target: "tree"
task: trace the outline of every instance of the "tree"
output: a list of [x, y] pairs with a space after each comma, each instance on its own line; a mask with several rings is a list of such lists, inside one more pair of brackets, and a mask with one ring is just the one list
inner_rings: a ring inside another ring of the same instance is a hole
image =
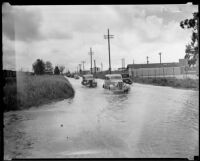
[[61, 65], [60, 64], [59, 69], [61, 74], [63, 74], [63, 72], [65, 68], [65, 66]]
[[32, 66], [34, 71], [34, 73], [39, 75], [44, 74], [45, 68], [45, 64], [42, 59], [37, 59], [33, 64]]
[[48, 73], [53, 73], [53, 67], [51, 62], [50, 61], [46, 61], [45, 66], [45, 71]]
[[57, 65], [54, 70], [54, 74], [59, 75], [60, 73], [60, 71]]
[[187, 44], [186, 47], [185, 51], [186, 55], [185, 54], [185, 59], [189, 60], [188, 61], [189, 66], [194, 65], [196, 64], [198, 56], [198, 28], [199, 14], [200, 13], [196, 12], [194, 13], [193, 14], [193, 18], [189, 19], [186, 19], [180, 22], [180, 26], [184, 29], [186, 28], [188, 29], [192, 29], [191, 43]]

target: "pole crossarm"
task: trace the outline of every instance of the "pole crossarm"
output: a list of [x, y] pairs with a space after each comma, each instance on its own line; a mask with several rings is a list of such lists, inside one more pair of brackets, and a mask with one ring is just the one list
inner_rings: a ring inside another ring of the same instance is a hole
[[104, 39], [113, 38], [114, 38], [114, 35], [104, 35]]

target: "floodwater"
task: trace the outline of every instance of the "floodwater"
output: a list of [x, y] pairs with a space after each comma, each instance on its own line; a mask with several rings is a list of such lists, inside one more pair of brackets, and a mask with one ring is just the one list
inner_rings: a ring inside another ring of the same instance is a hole
[[97, 80], [98, 84], [98, 88], [88, 88], [81, 85], [81, 79], [77, 80], [69, 78], [76, 92], [74, 98], [61, 101], [38, 107], [33, 107], [28, 110], [13, 112], [8, 112], [4, 114], [4, 159], [19, 158], [44, 158], [93, 157], [125, 157], [138, 158], [155, 157], [164, 158], [179, 157], [181, 158], [186, 157], [191, 159], [195, 155], [199, 155], [198, 135], [199, 119], [199, 108], [198, 91], [178, 89], [173, 88], [139, 84], [132, 84], [131, 91], [127, 94], [114, 94], [110, 91], [102, 88], [103, 80]]

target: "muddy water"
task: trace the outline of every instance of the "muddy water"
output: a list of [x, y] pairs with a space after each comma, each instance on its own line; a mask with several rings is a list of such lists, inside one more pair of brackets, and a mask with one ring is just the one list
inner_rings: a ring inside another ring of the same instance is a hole
[[198, 142], [199, 112], [198, 106], [199, 102], [198, 98], [199, 92], [190, 90], [176, 89], [168, 87], [163, 87], [138, 84], [131, 85], [131, 91], [127, 94], [114, 94], [109, 91], [102, 88], [103, 80], [98, 80], [98, 88], [87, 88], [82, 86], [80, 80], [69, 79], [73, 86], [76, 92], [74, 98], [53, 103], [39, 107], [34, 107], [30, 109], [16, 112], [8, 112], [4, 114], [4, 159], [19, 158], [47, 158], [51, 157], [55, 158], [80, 157], [174, 157], [182, 157], [193, 158], [194, 155], [198, 155], [198, 151], [199, 147]]

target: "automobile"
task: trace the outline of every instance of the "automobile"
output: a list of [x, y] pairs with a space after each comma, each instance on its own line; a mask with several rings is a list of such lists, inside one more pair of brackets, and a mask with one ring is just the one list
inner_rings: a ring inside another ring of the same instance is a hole
[[128, 73], [122, 73], [121, 76], [122, 74], [122, 79], [124, 83], [130, 84], [134, 83], [133, 82], [130, 77]]
[[97, 82], [95, 80], [94, 76], [91, 74], [87, 74], [82, 76], [82, 80], [81, 84], [88, 87], [97, 87]]
[[128, 84], [124, 83], [122, 78], [121, 74], [107, 74], [109, 75], [105, 75], [105, 78], [103, 86], [104, 89], [108, 89], [114, 92], [115, 93], [125, 93], [129, 91], [130, 90], [130, 86]]
[[79, 76], [75, 74], [74, 77], [75, 79], [79, 79]]
[[67, 77], [71, 77], [71, 74], [69, 73], [66, 74]]
[[76, 74], [71, 74], [70, 77], [73, 78], [74, 78], [74, 75]]

